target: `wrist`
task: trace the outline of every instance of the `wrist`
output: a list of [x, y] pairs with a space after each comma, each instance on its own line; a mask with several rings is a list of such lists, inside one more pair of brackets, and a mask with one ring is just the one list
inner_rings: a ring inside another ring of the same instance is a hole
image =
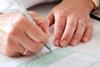
[[88, 0], [89, 2], [89, 6], [92, 10], [95, 9], [95, 6], [92, 0]]
[[[95, 7], [93, 1], [95, 0], [75, 0], [78, 2], [80, 1], [84, 2], [87, 6], [88, 5], [90, 9], [94, 9]], [[67, 2], [69, 0], [63, 0], [61, 1]], [[74, 0], [72, 0], [74, 1], [76, 1]], [[71, 3], [70, 2], [70, 4], [71, 4]]]
[[94, 9], [95, 9], [95, 7], [92, 1], [93, 0], [83, 0], [84, 4], [88, 7], [90, 12]]

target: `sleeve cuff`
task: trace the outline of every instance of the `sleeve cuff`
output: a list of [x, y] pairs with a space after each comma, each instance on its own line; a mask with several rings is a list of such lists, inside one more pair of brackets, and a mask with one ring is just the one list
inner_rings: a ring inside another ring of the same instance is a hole
[[93, 3], [96, 8], [100, 8], [100, 0], [92, 0]]

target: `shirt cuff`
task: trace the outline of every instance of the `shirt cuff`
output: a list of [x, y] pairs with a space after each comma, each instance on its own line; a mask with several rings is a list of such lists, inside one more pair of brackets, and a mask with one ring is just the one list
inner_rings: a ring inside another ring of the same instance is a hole
[[100, 8], [100, 0], [92, 0], [93, 3], [96, 8]]
[[91, 14], [96, 17], [99, 18], [100, 18], [100, 0], [92, 0], [93, 3], [95, 7], [95, 9]]
[[98, 18], [100, 19], [100, 8], [96, 9], [96, 10], [92, 12], [92, 16], [93, 15]]

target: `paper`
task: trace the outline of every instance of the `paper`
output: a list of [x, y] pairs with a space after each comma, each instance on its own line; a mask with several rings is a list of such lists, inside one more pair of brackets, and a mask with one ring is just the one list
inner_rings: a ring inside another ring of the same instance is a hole
[[80, 53], [74, 53], [66, 57], [65, 58], [58, 61], [50, 65], [49, 67], [89, 67], [96, 62], [98, 61], [94, 58]]
[[78, 52], [69, 48], [58, 48], [53, 51], [55, 52], [48, 52], [38, 57], [32, 57], [28, 59], [27, 58], [23, 58], [23, 60], [19, 60], [19, 59], [12, 61], [9, 62], [4, 64], [5, 65], [1, 65], [0, 67], [76, 67], [74, 66], [79, 67], [88, 67], [92, 65], [93, 64], [94, 64], [99, 61], [96, 57], [90, 56], [80, 52]]

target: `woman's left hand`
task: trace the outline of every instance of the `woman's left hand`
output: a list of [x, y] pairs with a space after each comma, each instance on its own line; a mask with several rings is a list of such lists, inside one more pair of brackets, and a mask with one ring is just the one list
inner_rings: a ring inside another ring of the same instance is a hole
[[50, 23], [51, 26], [54, 22], [54, 42], [55, 46], [65, 47], [66, 46], [69, 44], [74, 45], [74, 46], [78, 44], [81, 41], [86, 42], [90, 40], [92, 33], [92, 23], [89, 15], [91, 11], [92, 11], [94, 7], [91, 1], [89, 0], [63, 0], [60, 4], [55, 7], [48, 15], [47, 19], [49, 19]]

